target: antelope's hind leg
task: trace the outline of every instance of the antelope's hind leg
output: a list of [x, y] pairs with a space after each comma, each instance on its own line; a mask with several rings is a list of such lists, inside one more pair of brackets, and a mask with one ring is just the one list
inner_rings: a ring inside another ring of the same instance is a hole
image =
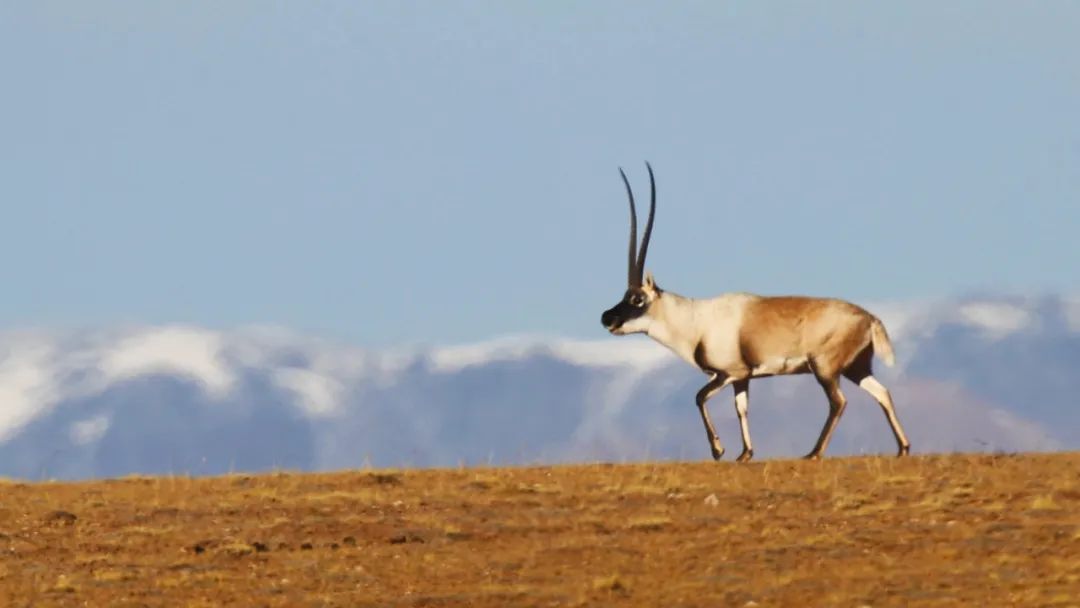
[[832, 434], [846, 406], [846, 398], [841, 391], [839, 385], [839, 373], [829, 373], [825, 370], [820, 369], [816, 363], [811, 363], [811, 369], [828, 398], [829, 404], [829, 414], [814, 448], [804, 458], [811, 460], [819, 460], [826, 450]]
[[865, 351], [866, 357], [861, 356], [843, 375], [857, 384], [877, 401], [881, 407], [889, 423], [898, 447], [898, 456], [907, 456], [910, 450], [910, 444], [897, 418], [891, 396], [887, 388], [878, 381], [872, 374], [871, 362], [872, 351]]
[[738, 380], [733, 383], [734, 396], [736, 412], [739, 420], [743, 447], [742, 453], [737, 457], [736, 462], [746, 462], [752, 459], [753, 455], [753, 450], [748, 425], [749, 378], [746, 379]]
[[730, 378], [724, 375], [716, 374], [706, 385], [699, 390], [696, 396], [696, 402], [702, 418], [710, 445], [712, 456], [714, 460], [720, 460], [725, 451], [717, 435], [714, 427], [710, 419], [706, 405], [709, 398], [724, 387], [730, 382]]

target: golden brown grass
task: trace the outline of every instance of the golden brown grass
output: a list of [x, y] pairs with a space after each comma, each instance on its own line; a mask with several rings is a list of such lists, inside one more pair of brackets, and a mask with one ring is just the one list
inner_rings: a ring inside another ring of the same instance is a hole
[[628, 605], [649, 606], [1077, 606], [1080, 602], [1080, 453], [1034, 455], [952, 455], [908, 458], [831, 458], [822, 462], [770, 461], [750, 464], [684, 463], [295, 474], [237, 475], [207, 479], [138, 477], [90, 483], [0, 483], [0, 605], [185, 606], [562, 606]]

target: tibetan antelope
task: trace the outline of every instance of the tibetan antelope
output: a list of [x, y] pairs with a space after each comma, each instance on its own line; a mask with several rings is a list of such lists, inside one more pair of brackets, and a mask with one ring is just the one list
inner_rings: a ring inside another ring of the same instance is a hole
[[841, 375], [856, 383], [878, 401], [897, 441], [899, 457], [908, 454], [910, 446], [895, 413], [889, 391], [872, 376], [872, 359], [876, 353], [890, 366], [895, 357], [883, 322], [862, 308], [840, 299], [793, 296], [770, 297], [744, 293], [728, 293], [709, 299], [692, 299], [661, 289], [644, 269], [655, 214], [656, 190], [652, 167], [647, 163], [651, 190], [650, 210], [641, 244], [637, 252], [637, 220], [632, 189], [623, 170], [619, 168], [630, 203], [630, 235], [627, 289], [621, 301], [601, 315], [602, 325], [614, 335], [644, 333], [708, 375], [709, 380], [695, 397], [705, 427], [713, 458], [719, 460], [725, 451], [713, 427], [706, 406], [708, 399], [728, 385], [732, 385], [744, 449], [736, 461], [745, 462], [754, 456], [747, 419], [750, 380], [759, 377], [812, 373], [828, 397], [829, 413], [816, 444], [805, 458], [821, 459], [847, 402], [839, 383]]

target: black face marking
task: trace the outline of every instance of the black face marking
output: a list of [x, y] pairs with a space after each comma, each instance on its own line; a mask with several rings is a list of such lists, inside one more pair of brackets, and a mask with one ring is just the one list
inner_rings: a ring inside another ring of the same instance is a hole
[[631, 288], [626, 291], [622, 300], [617, 304], [603, 313], [601, 319], [602, 323], [609, 331], [617, 329], [628, 321], [644, 315], [648, 309], [649, 297], [645, 291], [639, 288]]

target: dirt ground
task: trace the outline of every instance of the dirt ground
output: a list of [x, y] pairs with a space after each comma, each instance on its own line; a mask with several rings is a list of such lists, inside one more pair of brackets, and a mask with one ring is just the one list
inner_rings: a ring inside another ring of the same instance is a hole
[[557, 606], [566, 605], [713, 606], [1080, 606], [1080, 453], [1017, 455], [829, 458], [822, 462], [591, 464], [581, 466], [251, 475], [210, 478], [135, 478], [87, 483], [0, 483], [0, 606]]

